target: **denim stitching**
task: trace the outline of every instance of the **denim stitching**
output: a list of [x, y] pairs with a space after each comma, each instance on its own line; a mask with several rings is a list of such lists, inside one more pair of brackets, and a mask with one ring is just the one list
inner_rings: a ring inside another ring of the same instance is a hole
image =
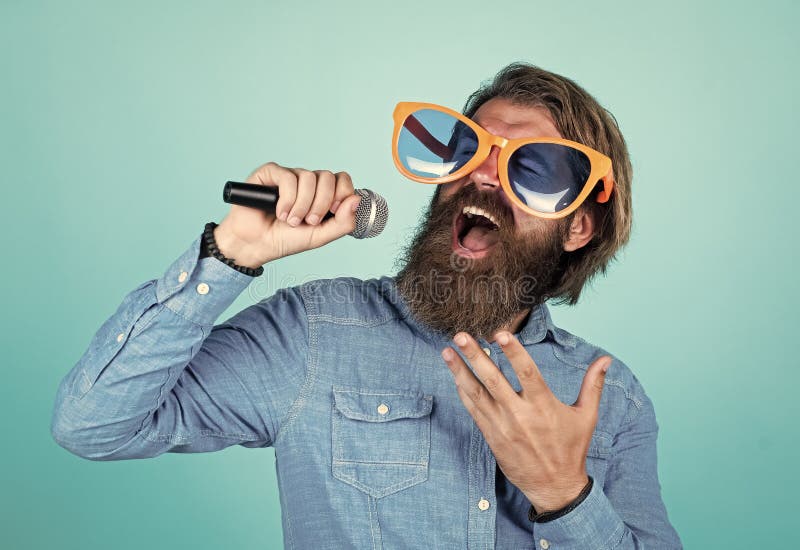
[[427, 469], [424, 470], [412, 477], [380, 489], [380, 490], [366, 485], [357, 479], [344, 473], [340, 470], [333, 470], [333, 477], [354, 487], [369, 495], [380, 498], [426, 481], [429, 475]]
[[[192, 435], [182, 435], [159, 433], [151, 431], [147, 432], [140, 430], [136, 434], [144, 439], [153, 442], [167, 442], [175, 444], [185, 444], [190, 443], [192, 439]], [[210, 437], [223, 439], [244, 440], [251, 442], [260, 440], [260, 438], [251, 434], [232, 434], [203, 429], [196, 433], [201, 437]]]
[[[420, 466], [428, 466], [428, 461], [417, 462], [397, 461], [390, 461], [386, 460], [382, 461], [355, 460], [339, 459], [334, 458], [333, 462], [340, 465], [356, 464], [371, 465], [397, 465]], [[422, 451], [424, 448], [424, 440], [420, 446], [419, 450]]]
[[315, 314], [308, 317], [316, 321], [325, 322], [342, 326], [350, 326], [373, 327], [388, 323], [397, 319], [395, 316], [390, 316], [371, 319], [348, 317], [338, 317], [328, 314]]
[[616, 538], [616, 542], [611, 544], [613, 545], [609, 547], [612, 549], [612, 550], [619, 547], [622, 543], [625, 537], [626, 531], [624, 524], [620, 524], [617, 528], [612, 534], [609, 538], [610, 541]]
[[299, 293], [305, 310], [307, 322], [307, 356], [305, 365], [306, 369], [306, 375], [298, 395], [290, 406], [286, 417], [279, 421], [273, 444], [277, 445], [280, 437], [290, 426], [294, 419], [299, 416], [308, 399], [312, 394], [313, 388], [316, 383], [318, 360], [317, 346], [318, 342], [318, 324], [311, 321], [311, 314], [309, 314], [309, 308], [313, 301], [308, 293], [312, 285], [304, 285], [296, 288]]
[[[641, 413], [644, 403], [628, 390], [621, 380], [612, 380], [606, 379], [605, 384], [615, 387], [619, 387], [623, 392], [627, 400], [634, 405], [635, 410], [635, 414], [631, 414], [626, 410], [626, 416], [620, 425], [620, 429], [622, 429], [635, 421]], [[553, 353], [556, 358], [569, 366], [580, 369], [584, 371], [588, 369], [588, 365], [574, 363], [563, 356], [559, 354], [555, 346], [553, 346]], [[576, 336], [575, 338], [586, 345], [595, 348], [583, 339]]]
[[[165, 308], [164, 304], [155, 303], [148, 306], [148, 309], [143, 312], [139, 318], [134, 321], [129, 333], [128, 338], [132, 338], [140, 334], [150, 326], [155, 319], [161, 312]], [[154, 311], [149, 318], [146, 319], [141, 327], [136, 326], [138, 322], [142, 320], [150, 311]]]
[[378, 548], [375, 533], [375, 523], [377, 523], [377, 510], [372, 508], [375, 506], [375, 500], [371, 496], [367, 495], [368, 503], [368, 507], [369, 519], [371, 534], [372, 544], [373, 550], [377, 550]]
[[212, 326], [214, 323], [200, 323], [196, 321], [198, 320], [191, 319], [187, 317], [183, 314], [173, 309], [167, 304], [164, 302], [162, 302], [163, 307], [171, 312], [177, 316], [192, 324], [196, 326]]
[[[615, 387], [617, 387], [622, 390], [626, 398], [633, 402], [640, 409], [642, 404], [632, 393], [630, 393], [624, 383], [619, 379], [607, 379], [604, 381], [604, 385]], [[553, 354], [557, 359], [568, 366], [584, 371], [588, 370], [589, 364], [576, 363], [569, 360], [560, 354], [555, 346], [552, 347]]]
[[336, 392], [355, 393], [361, 395], [379, 395], [383, 396], [390, 395], [395, 395], [407, 397], [414, 397], [419, 396], [426, 400], [432, 400], [432, 396], [426, 395], [422, 395], [421, 393], [412, 390], [406, 391], [399, 390], [395, 391], [390, 390], [384, 391], [376, 391], [368, 389], [363, 389], [352, 386], [347, 386], [335, 385], [331, 388]]

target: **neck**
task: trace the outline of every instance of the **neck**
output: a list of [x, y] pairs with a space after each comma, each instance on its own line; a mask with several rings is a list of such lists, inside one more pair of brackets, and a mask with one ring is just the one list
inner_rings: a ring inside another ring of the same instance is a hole
[[[531, 308], [527, 308], [516, 315], [509, 324], [499, 328], [507, 330], [513, 334], [517, 333], [525, 323], [531, 311]], [[495, 342], [493, 336], [486, 341], [491, 342]]]

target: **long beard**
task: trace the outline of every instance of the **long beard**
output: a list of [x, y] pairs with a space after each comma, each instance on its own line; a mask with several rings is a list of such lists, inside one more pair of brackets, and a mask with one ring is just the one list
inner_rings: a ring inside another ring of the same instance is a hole
[[[562, 270], [564, 223], [560, 220], [541, 224], [542, 229], [518, 234], [511, 213], [495, 193], [481, 192], [472, 185], [466, 185], [448, 199], [439, 201], [435, 195], [416, 233], [398, 261], [401, 267], [396, 278], [399, 292], [417, 319], [451, 338], [460, 330], [479, 338], [488, 339], [499, 329], [506, 328], [520, 313], [549, 299], [548, 293], [556, 288]], [[452, 226], [454, 218], [467, 203], [483, 208], [500, 220], [499, 239], [486, 257], [477, 259], [465, 258], [452, 250]]]

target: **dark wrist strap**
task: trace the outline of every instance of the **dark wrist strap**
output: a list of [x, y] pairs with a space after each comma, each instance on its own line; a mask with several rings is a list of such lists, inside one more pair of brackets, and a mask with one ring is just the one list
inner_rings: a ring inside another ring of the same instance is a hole
[[593, 485], [593, 478], [588, 476], [589, 480], [580, 493], [573, 501], [566, 506], [558, 510], [545, 512], [537, 514], [532, 504], [529, 511], [528, 517], [531, 522], [544, 523], [557, 519], [567, 514], [576, 508], [587, 497], [591, 490]]
[[246, 275], [254, 277], [259, 276], [263, 273], [263, 266], [257, 268], [253, 268], [237, 265], [234, 259], [226, 258], [220, 251], [216, 243], [214, 236], [214, 229], [219, 225], [214, 222], [208, 222], [205, 226], [202, 238], [199, 257], [201, 259], [205, 257], [213, 257], [234, 269]]

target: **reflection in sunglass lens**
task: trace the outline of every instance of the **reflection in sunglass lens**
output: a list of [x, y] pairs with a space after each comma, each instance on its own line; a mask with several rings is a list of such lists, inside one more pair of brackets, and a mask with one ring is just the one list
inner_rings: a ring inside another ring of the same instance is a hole
[[508, 166], [508, 175], [512, 189], [518, 198], [531, 208], [540, 212], [556, 213], [564, 209], [574, 202], [587, 180], [591, 171], [591, 163], [584, 153], [574, 148], [552, 143], [535, 143], [522, 146], [511, 155]]
[[397, 154], [403, 166], [410, 172], [416, 176], [427, 178], [438, 178], [454, 173], [468, 162], [476, 152], [478, 140], [474, 131], [456, 118], [440, 111], [429, 109], [421, 109], [406, 117], [400, 132], [397, 145]]

